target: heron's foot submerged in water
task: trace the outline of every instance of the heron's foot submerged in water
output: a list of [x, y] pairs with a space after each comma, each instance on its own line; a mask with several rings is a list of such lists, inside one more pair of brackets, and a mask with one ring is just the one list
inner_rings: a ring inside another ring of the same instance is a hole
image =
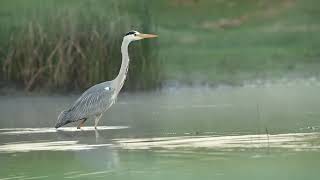
[[77, 127], [77, 129], [81, 129], [82, 126], [83, 128], [84, 122], [88, 119], [85, 119], [81, 120], [81, 121]]
[[98, 123], [102, 115], [102, 113], [97, 115], [96, 115], [95, 120], [95, 124], [94, 127], [96, 131], [97, 129]]

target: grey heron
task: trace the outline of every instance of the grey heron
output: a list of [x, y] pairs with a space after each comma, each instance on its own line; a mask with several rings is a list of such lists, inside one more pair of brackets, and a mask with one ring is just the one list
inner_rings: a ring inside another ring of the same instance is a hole
[[81, 121], [77, 127], [79, 130], [88, 118], [93, 117], [95, 118], [95, 124], [94, 126], [96, 130], [99, 121], [103, 113], [114, 104], [118, 94], [123, 86], [128, 70], [129, 64], [128, 45], [133, 41], [139, 40], [147, 38], [154, 38], [158, 35], [140, 33], [137, 31], [131, 31], [126, 33], [123, 39], [121, 47], [122, 60], [120, 70], [118, 74], [115, 79], [97, 84], [91, 87], [84, 92], [73, 104], [69, 109], [62, 111], [58, 117], [55, 128], [58, 128], [72, 122]]

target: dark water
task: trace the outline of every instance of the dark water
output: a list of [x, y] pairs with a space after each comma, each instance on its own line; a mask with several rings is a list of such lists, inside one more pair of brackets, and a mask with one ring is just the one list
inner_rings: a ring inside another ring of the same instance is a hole
[[297, 81], [293, 82], [255, 86], [207, 88], [170, 88], [159, 92], [124, 94], [120, 95], [116, 104], [101, 118], [99, 131], [92, 129], [93, 121], [87, 121], [87, 127], [76, 131], [75, 124], [57, 131], [52, 128], [60, 111], [71, 103], [78, 96], [0, 96], [0, 179], [127, 179], [264, 179], [268, 178], [279, 179], [319, 179], [320, 151], [320, 95], [320, 85], [316, 82]]

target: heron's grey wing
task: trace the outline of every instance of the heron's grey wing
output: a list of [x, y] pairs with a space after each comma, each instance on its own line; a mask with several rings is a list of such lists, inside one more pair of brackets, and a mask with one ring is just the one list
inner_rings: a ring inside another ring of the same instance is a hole
[[71, 113], [72, 113], [73, 118], [71, 118], [75, 121], [85, 118], [92, 115], [100, 114], [102, 113], [114, 103], [114, 98], [112, 97], [115, 91], [113, 88], [109, 87], [99, 87], [101, 88], [89, 89], [83, 93], [71, 107], [69, 111]]

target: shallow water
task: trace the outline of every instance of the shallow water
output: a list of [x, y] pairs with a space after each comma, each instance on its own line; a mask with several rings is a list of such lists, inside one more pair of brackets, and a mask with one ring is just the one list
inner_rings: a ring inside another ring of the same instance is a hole
[[319, 110], [320, 104], [320, 86], [316, 83], [301, 83], [254, 85], [240, 87], [198, 88], [170, 88], [162, 91], [145, 93], [121, 94], [117, 102], [101, 119], [99, 130], [95, 131], [93, 127], [93, 121], [87, 121], [87, 126], [80, 130], [75, 129], [76, 124], [56, 130], [53, 127], [57, 116], [61, 110], [69, 105], [78, 96], [0, 96], [0, 179], [108, 179], [165, 179], [263, 179], [267, 178], [280, 179], [318, 179], [319, 175], [320, 153], [320, 116]]

